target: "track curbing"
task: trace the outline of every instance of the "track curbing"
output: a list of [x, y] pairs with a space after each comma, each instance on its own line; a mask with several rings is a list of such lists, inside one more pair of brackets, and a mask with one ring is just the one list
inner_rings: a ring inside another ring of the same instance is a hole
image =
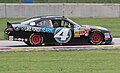
[[95, 46], [97, 45], [93, 46], [92, 45], [90, 46], [48, 46], [34, 47], [19, 47], [21, 48], [17, 47], [6, 48], [2, 47], [4, 48], [0, 48], [0, 51], [3, 52], [12, 52], [10, 51], [17, 52], [21, 52], [34, 51], [32, 52], [37, 51], [43, 51], [56, 50], [101, 50], [106, 49], [104, 50], [115, 49], [120, 49], [120, 45], [99, 45]]

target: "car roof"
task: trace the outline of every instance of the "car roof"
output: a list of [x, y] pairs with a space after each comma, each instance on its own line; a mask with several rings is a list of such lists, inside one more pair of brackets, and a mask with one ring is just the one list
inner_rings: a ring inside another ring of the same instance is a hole
[[41, 16], [33, 17], [31, 18], [35, 18], [48, 19], [67, 19], [63, 16], [53, 15], [47, 15], [45, 16]]

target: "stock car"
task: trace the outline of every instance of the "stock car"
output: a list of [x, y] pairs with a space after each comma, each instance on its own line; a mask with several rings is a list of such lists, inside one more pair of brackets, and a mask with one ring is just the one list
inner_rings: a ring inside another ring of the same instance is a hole
[[37, 16], [39, 17], [34, 17], [24, 20], [20, 22], [15, 22], [13, 23], [7, 22], [7, 29], [6, 27], [4, 34], [5, 32], [5, 37], [7, 40], [18, 41], [22, 41], [26, 43], [28, 45], [33, 45], [31, 46], [38, 45], [56, 45], [64, 45], [71, 44], [69, 45], [80, 44], [93, 44], [97, 45], [102, 44], [111, 44], [112, 40], [112, 36], [110, 31], [108, 29], [101, 27], [98, 26], [82, 25], [76, 23], [70, 19], [63, 16]]

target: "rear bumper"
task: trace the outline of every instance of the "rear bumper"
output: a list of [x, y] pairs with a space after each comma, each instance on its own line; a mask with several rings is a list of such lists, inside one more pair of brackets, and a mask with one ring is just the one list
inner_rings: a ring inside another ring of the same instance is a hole
[[24, 42], [28, 40], [26, 37], [22, 37], [18, 35], [19, 31], [17, 34], [13, 32], [4, 32], [4, 36], [6, 40], [17, 41], [23, 41]]
[[14, 40], [14, 36], [8, 34], [12, 33], [10, 32], [4, 32], [4, 38], [7, 40], [12, 40], [13, 41]]

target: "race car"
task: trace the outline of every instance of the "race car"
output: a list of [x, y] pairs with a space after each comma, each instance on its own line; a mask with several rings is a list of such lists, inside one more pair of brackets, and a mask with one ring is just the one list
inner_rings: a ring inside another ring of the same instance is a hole
[[97, 45], [102, 44], [111, 44], [112, 40], [112, 36], [110, 31], [108, 29], [101, 27], [98, 26], [82, 25], [76, 23], [70, 19], [63, 16], [36, 16], [38, 17], [33, 17], [22, 21], [20, 22], [15, 22], [13, 23], [7, 22], [7, 28], [5, 30], [5, 36], [7, 40], [18, 41], [22, 41], [26, 43], [28, 45], [33, 45], [31, 46], [40, 45], [66, 45], [83, 44], [93, 44]]

